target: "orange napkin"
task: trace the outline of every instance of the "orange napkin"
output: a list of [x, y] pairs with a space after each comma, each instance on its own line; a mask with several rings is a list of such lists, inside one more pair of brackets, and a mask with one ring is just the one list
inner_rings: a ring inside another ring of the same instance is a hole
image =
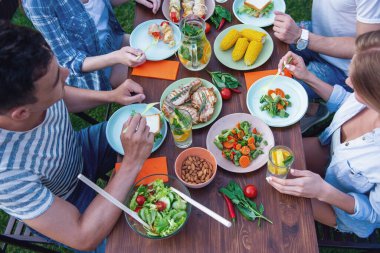
[[[272, 69], [274, 70], [269, 70], [252, 72], [248, 72], [244, 73], [247, 90], [251, 87], [254, 82], [263, 77], [270, 75], [276, 75], [278, 70], [276, 69]], [[285, 68], [284, 72], [285, 76], [292, 77], [292, 76], [289, 71], [288, 72]]]
[[[137, 176], [135, 182], [135, 183], [139, 181], [143, 178], [149, 175], [156, 174], [168, 174], [167, 163], [166, 157], [159, 157], [155, 158], [151, 158], [146, 160], [140, 172]], [[137, 185], [144, 184], [148, 184], [157, 179], [161, 179], [165, 182], [169, 181], [167, 176], [156, 176], [142, 181]], [[116, 174], [119, 169], [120, 169], [121, 163], [116, 163], [115, 166], [115, 170]]]
[[141, 65], [132, 69], [132, 75], [139, 76], [154, 78], [170, 80], [176, 80], [179, 67], [179, 63], [180, 62], [176, 61], [162, 60], [164, 61], [148, 61], [142, 65]]

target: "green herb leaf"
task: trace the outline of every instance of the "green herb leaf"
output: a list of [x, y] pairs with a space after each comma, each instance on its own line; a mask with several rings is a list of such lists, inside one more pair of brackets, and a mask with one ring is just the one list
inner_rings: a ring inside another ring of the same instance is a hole
[[289, 167], [290, 165], [293, 161], [294, 157], [291, 155], [290, 155], [283, 161], [285, 162], [283, 162], [286, 167]]

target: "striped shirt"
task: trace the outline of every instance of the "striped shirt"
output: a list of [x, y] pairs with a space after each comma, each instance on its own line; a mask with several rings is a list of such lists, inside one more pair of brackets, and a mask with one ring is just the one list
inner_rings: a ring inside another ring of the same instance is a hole
[[54, 195], [58, 197], [65, 198], [74, 190], [77, 183], [77, 175], [82, 171], [83, 163], [80, 144], [72, 127], [67, 109], [62, 99], [48, 109], [44, 120], [40, 125], [26, 132], [17, 132], [0, 129], [0, 208], [9, 214], [19, 219], [32, 219], [44, 213], [52, 204]]
[[103, 55], [119, 49], [123, 38], [124, 32], [115, 16], [111, 5], [110, 0], [103, 0], [108, 14], [108, 24], [109, 28], [108, 33], [109, 40], [103, 44], [99, 41], [99, 34], [94, 21], [88, 13], [80, 0], [22, 0], [22, 4], [26, 14], [33, 24], [36, 29], [41, 32], [45, 39], [49, 44], [51, 48], [58, 60], [60, 65], [70, 69], [70, 74], [65, 83], [80, 88], [96, 90], [111, 90], [111, 85], [104, 69], [90, 72], [82, 72], [82, 65], [86, 57]]

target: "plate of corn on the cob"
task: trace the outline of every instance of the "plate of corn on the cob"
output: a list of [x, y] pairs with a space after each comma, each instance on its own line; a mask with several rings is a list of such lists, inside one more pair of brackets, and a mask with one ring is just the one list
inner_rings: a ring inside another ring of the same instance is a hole
[[217, 59], [224, 65], [232, 69], [239, 70], [250, 70], [258, 67], [265, 63], [270, 57], [273, 51], [273, 41], [269, 34], [264, 30], [262, 28], [244, 24], [232, 26], [226, 29], [218, 35], [214, 42], [214, 52]]

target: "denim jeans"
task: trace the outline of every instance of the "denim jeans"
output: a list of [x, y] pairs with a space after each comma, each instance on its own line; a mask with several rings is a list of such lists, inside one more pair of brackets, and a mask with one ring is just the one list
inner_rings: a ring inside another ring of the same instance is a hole
[[[82, 174], [94, 182], [105, 174], [114, 167], [116, 160], [116, 153], [109, 145], [106, 138], [106, 129], [107, 121], [84, 129], [77, 132], [77, 137], [82, 146], [83, 161], [84, 161]], [[74, 192], [65, 200], [76, 206], [80, 213], [83, 213], [91, 202], [96, 197], [96, 192], [79, 180]], [[81, 253], [105, 253], [106, 239], [104, 239], [98, 246], [95, 251], [82, 251], [74, 250], [74, 252]], [[66, 247], [68, 246], [54, 241], [47, 237], [37, 232], [39, 235], [59, 245]]]
[[[320, 79], [332, 86], [336, 84], [341, 86], [348, 91], [352, 92], [352, 89], [346, 85], [345, 81], [347, 77], [344, 71], [326, 61], [317, 53], [308, 49], [306, 49], [301, 51], [297, 50], [295, 45], [290, 45], [290, 50], [303, 58], [308, 70], [315, 75]], [[319, 97], [303, 80], [296, 79], [305, 89], [310, 99], [315, 99]], [[302, 21], [297, 25], [312, 32], [312, 26], [310, 21]]]

